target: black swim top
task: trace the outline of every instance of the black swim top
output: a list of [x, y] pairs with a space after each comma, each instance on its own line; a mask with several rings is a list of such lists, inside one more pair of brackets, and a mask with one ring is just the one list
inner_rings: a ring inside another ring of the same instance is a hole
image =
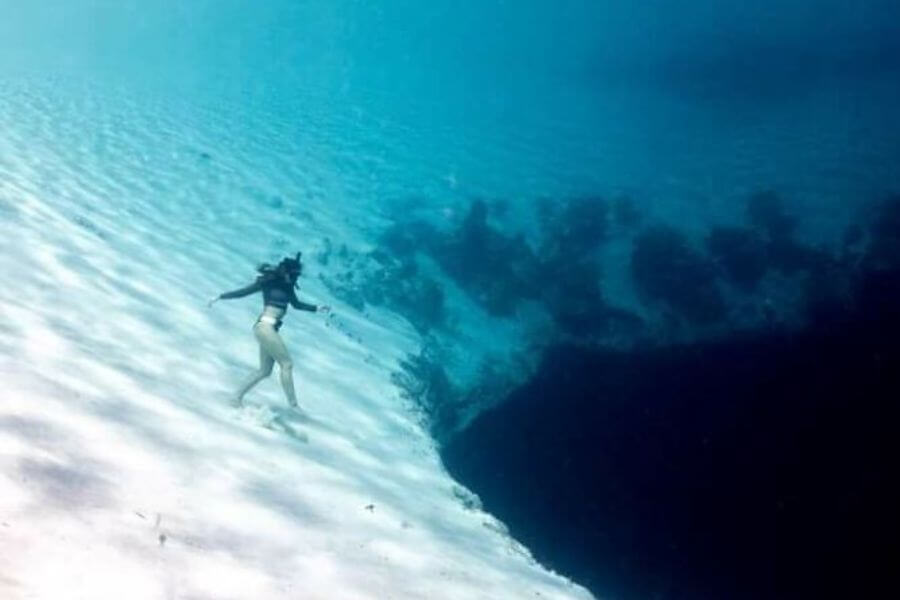
[[253, 283], [245, 287], [221, 294], [219, 299], [231, 299], [244, 297], [262, 290], [264, 305], [270, 305], [285, 310], [288, 304], [296, 309], [314, 312], [318, 309], [316, 305], [302, 302], [296, 296], [293, 284], [279, 277], [269, 279], [259, 278]]

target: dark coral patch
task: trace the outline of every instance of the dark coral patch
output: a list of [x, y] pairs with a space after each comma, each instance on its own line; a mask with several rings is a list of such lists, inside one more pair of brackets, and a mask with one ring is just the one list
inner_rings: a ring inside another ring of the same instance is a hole
[[685, 235], [670, 227], [660, 226], [643, 233], [636, 239], [631, 258], [631, 274], [637, 289], [647, 298], [664, 303], [673, 311], [694, 324], [708, 324], [724, 317], [726, 310], [725, 304], [716, 283], [715, 268], [714, 264], [691, 246]]
[[472, 205], [461, 227], [447, 239], [435, 243], [432, 251], [435, 258], [450, 276], [493, 316], [511, 316], [521, 300], [537, 298], [539, 286], [539, 263], [532, 250], [521, 236], [511, 237], [503, 235], [487, 223], [488, 210], [485, 202], [476, 200]]
[[638, 208], [636, 202], [630, 196], [620, 196], [615, 201], [613, 205], [613, 215], [617, 224], [626, 228], [633, 228], [640, 224], [642, 217], [641, 213]]
[[765, 242], [751, 230], [735, 227], [715, 227], [707, 239], [707, 247], [710, 254], [720, 266], [731, 281], [740, 288], [749, 291], [753, 290], [765, 273], [768, 267], [768, 255]]
[[544, 242], [542, 246], [542, 255], [549, 260], [560, 258], [567, 260], [581, 260], [594, 251], [606, 237], [608, 221], [608, 208], [606, 202], [597, 197], [578, 197], [570, 200], [559, 208], [544, 206]]
[[773, 240], [790, 238], [793, 234], [797, 224], [797, 219], [786, 214], [782, 198], [773, 191], [763, 191], [755, 194], [749, 198], [747, 205], [747, 214], [751, 224], [763, 231]]
[[872, 268], [883, 269], [900, 268], [900, 194], [891, 197], [884, 201], [880, 208], [876, 219], [871, 230], [872, 239], [869, 254], [869, 261]]

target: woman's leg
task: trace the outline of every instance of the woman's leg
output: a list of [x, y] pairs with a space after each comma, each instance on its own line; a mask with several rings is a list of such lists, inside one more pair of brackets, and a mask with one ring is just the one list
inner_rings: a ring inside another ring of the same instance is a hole
[[281, 382], [288, 404], [293, 407], [297, 407], [297, 403], [292, 376], [292, 361], [289, 353], [281, 337], [273, 327], [266, 325], [259, 325], [256, 330], [256, 335], [261, 347], [268, 355], [272, 359], [279, 364], [280, 376]]
[[240, 406], [243, 400], [243, 396], [255, 385], [270, 375], [274, 364], [274, 360], [266, 351], [260, 341], [259, 360], [259, 369], [253, 373], [240, 388], [235, 399], [234, 404]]

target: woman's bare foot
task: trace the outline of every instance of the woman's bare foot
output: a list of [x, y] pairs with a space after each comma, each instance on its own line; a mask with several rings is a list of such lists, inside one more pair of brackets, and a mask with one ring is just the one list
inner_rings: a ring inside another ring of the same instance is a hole
[[298, 403], [288, 403], [291, 409], [300, 419], [305, 420], [310, 420], [310, 416], [305, 410], [300, 407]]

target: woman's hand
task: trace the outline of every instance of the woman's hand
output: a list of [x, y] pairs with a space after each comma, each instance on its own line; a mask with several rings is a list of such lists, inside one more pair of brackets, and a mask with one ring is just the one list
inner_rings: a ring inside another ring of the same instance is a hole
[[210, 299], [207, 304], [208, 307], [212, 307], [213, 304], [220, 299], [219, 296], [217, 296]]
[[332, 310], [330, 306], [328, 305], [319, 305], [316, 312], [321, 313], [328, 313]]

